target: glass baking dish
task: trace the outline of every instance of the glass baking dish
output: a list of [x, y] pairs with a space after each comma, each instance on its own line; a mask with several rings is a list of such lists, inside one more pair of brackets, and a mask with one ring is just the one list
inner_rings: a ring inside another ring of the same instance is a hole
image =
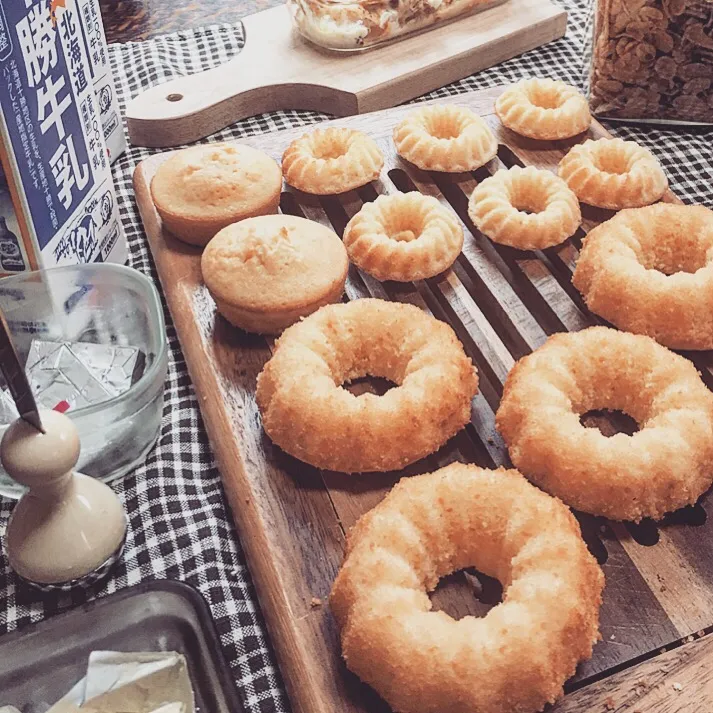
[[[35, 395], [44, 387], [48, 398], [55, 398], [58, 388], [63, 393], [79, 384], [76, 403], [60, 402], [78, 429], [82, 448], [77, 468], [81, 472], [107, 482], [122, 476], [143, 462], [157, 439], [162, 419], [164, 384], [167, 372], [168, 352], [165, 325], [158, 292], [152, 281], [132, 268], [106, 263], [59, 267], [0, 278], [0, 307], [6, 318], [20, 362], [25, 366]], [[93, 359], [95, 369], [122, 386], [114, 390], [102, 391], [81, 367]], [[16, 414], [6, 392], [0, 395], [0, 438]], [[24, 492], [0, 467], [0, 494], [17, 498]], [[91, 385], [94, 389], [91, 399], [82, 400]], [[0, 389], [5, 390], [5, 381], [0, 374]], [[44, 407], [55, 408], [60, 404], [43, 403]]]
[[501, 4], [507, 0], [286, 0], [295, 27], [305, 38], [321, 47], [331, 50], [350, 51], [367, 49], [464, 16], [475, 11]]

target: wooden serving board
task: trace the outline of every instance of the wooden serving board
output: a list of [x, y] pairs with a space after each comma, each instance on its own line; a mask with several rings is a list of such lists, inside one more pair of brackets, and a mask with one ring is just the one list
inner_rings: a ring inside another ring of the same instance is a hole
[[[232, 328], [216, 314], [214, 304], [201, 282], [199, 252], [164, 233], [148, 192], [155, 169], [169, 154], [152, 156], [137, 167], [134, 180], [137, 201], [220, 468], [235, 520], [295, 710], [299, 713], [377, 713], [388, 709], [371, 690], [346, 671], [341, 659], [336, 626], [325, 600], [342, 560], [346, 532], [359, 516], [375, 505], [403, 473], [351, 475], [320, 471], [290, 458], [272, 445], [262, 430], [254, 396], [256, 377], [270, 356], [273, 341]], [[370, 296], [413, 303], [451, 324], [479, 369], [480, 391], [473, 402], [471, 423], [439, 452], [407, 469], [406, 474], [429, 471], [458, 458], [490, 468], [509, 461], [493, 422], [504, 380], [514, 361], [542, 344], [554, 332], [581, 329], [595, 322], [571, 284], [571, 274], [584, 233], [612, 214], [584, 207], [582, 231], [562, 245], [536, 254], [494, 245], [474, 228], [466, 214], [467, 199], [477, 182], [503, 165], [532, 164], [552, 170], [576, 140], [546, 143], [521, 138], [501, 127], [492, 110], [498, 88], [451, 98], [483, 115], [500, 140], [499, 158], [475, 173], [450, 176], [424, 173], [396, 157], [391, 140], [392, 127], [410, 110], [408, 106], [334, 122], [364, 130], [377, 140], [387, 160], [380, 181], [339, 197], [315, 198], [285, 187], [281, 202], [282, 212], [308, 217], [341, 233], [348, 219], [376, 194], [415, 189], [436, 197], [461, 218], [467, 231], [463, 251], [451, 271], [417, 284], [380, 283], [351, 267], [346, 290], [348, 299]], [[601, 614], [602, 641], [568, 686], [570, 692], [556, 708], [558, 713], [603, 712], [613, 691], [626, 692], [626, 703], [616, 711], [651, 713], [713, 709], [713, 705], [683, 709], [672, 704], [684, 700], [666, 677], [656, 679], [661, 687], [659, 701], [640, 709], [625, 671], [609, 685], [605, 677], [713, 625], [713, 523], [706, 520], [707, 495], [699, 504], [671, 515], [661, 523], [621, 524], [585, 515], [579, 516], [585, 539], [603, 567], [607, 582]], [[435, 606], [457, 616], [485, 613], [499, 598], [498, 584], [470, 570], [446, 577], [432, 597]], [[245, 141], [277, 158], [302, 129], [257, 136]], [[704, 638], [690, 646], [704, 646], [701, 655], [679, 658], [669, 668], [677, 677], [688, 660], [700, 668], [702, 655], [710, 657], [711, 647]], [[713, 383], [713, 354], [703, 352], [693, 357], [708, 385]], [[595, 122], [587, 137], [607, 136], [603, 128]]]
[[499, 63], [565, 35], [566, 11], [545, 0], [485, 0], [485, 9], [435, 29], [363, 52], [325, 52], [304, 40], [293, 29], [287, 6], [281, 5], [244, 18], [246, 45], [235, 58], [212, 70], [180, 78], [155, 86], [140, 94], [128, 104], [126, 116], [130, 139], [136, 145], [159, 147], [176, 146], [198, 140], [240, 119], [267, 111], [282, 109], [316, 110], [339, 116], [370, 112], [397, 104]]

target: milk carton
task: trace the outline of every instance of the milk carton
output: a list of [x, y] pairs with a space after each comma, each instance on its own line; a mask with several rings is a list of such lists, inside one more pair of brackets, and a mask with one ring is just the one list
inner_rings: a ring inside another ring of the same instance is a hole
[[60, 265], [102, 261], [125, 262], [127, 255], [126, 243], [121, 229], [99, 108], [95, 96], [94, 79], [97, 74], [91, 62], [93, 30], [88, 26], [82, 11], [82, 0], [0, 0], [0, 216], [0, 274]]

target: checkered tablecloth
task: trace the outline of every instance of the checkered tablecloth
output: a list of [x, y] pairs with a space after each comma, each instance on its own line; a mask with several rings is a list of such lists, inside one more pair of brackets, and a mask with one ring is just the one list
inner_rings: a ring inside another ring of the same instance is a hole
[[[289, 706], [264, 626], [255, 592], [231, 520], [211, 451], [204, 432], [198, 405], [170, 318], [167, 312], [170, 359], [160, 439], [144, 466], [115, 485], [129, 512], [130, 524], [125, 556], [111, 580], [96, 594], [105, 594], [153, 577], [180, 579], [197, 586], [209, 603], [228, 658], [249, 712], [287, 710]], [[243, 40], [239, 26], [216, 26], [201, 30], [181, 32], [146, 42], [110, 46], [110, 54], [122, 106], [144, 87], [181, 75], [197, 72], [221, 64], [239, 51]], [[675, 191], [685, 200], [713, 206], [713, 129], [667, 129], [616, 125], [608, 127], [617, 135], [637, 141], [651, 148], [663, 163]], [[548, 76], [581, 85], [585, 34], [587, 30], [588, 0], [564, 0], [570, 16], [567, 37], [437, 91], [428, 98], [448, 96], [532, 76]], [[0, 554], [0, 634], [78, 604], [83, 595], [37, 599], [18, 588], [5, 558]], [[121, 215], [130, 247], [130, 265], [156, 278], [131, 189], [131, 172], [150, 151], [133, 147], [114, 167]], [[216, 135], [210, 140], [234, 139], [261, 132], [311, 124], [326, 117], [308, 112], [277, 112], [241, 121]], [[13, 503], [0, 500], [0, 536], [3, 532]]]

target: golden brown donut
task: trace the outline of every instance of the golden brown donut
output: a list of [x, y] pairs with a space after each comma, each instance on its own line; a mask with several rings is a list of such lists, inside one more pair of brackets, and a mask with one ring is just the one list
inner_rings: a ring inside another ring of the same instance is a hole
[[[592, 327], [576, 333], [554, 335], [536, 351], [520, 360], [509, 374], [495, 422], [508, 447], [513, 464], [534, 483], [578, 510], [614, 519], [638, 521], [645, 517], [661, 518], [664, 514], [694, 503], [713, 483], [713, 395], [706, 387], [692, 363], [645, 336], [628, 334], [607, 327]], [[638, 422], [640, 430], [632, 436], [621, 433], [606, 438], [598, 429], [583, 427], [579, 417], [592, 410], [621, 410]]]
[[[579, 525], [569, 510], [559, 501], [532, 487], [516, 470], [489, 470], [456, 462], [431, 474], [403, 478], [378, 506], [361, 517], [348, 536], [346, 558], [332, 588], [330, 604], [340, 628], [343, 654], [348, 668], [376, 690], [396, 712], [407, 713], [534, 713], [561, 696], [565, 680], [574, 674], [577, 663], [591, 656], [593, 644], [599, 639], [598, 616], [604, 577], [581, 537]], [[442, 611], [433, 611], [429, 595], [441, 577], [471, 565], [502, 582], [504, 599], [483, 618], [467, 616], [457, 621]]]
[[497, 114], [504, 126], [521, 135], [540, 140], [554, 140], [570, 138], [587, 130], [591, 122], [591, 116], [586, 98], [573, 87], [561, 81], [544, 78], [534, 78], [521, 81], [507, 88], [496, 101], [495, 108]]
[[382, 154], [375, 142], [364, 132], [344, 127], [329, 127], [325, 129], [317, 129], [300, 137], [292, 142], [285, 152], [282, 159], [282, 169], [285, 180], [288, 184], [306, 193], [322, 195], [339, 194], [363, 186], [379, 177], [384, 161]]
[[423, 195], [417, 192], [380, 195], [375, 201], [365, 204], [346, 226], [343, 238], [350, 260], [361, 269], [380, 280], [392, 280], [405, 282], [424, 279], [439, 274], [451, 266], [461, 251], [464, 239], [463, 229], [457, 218], [434, 197]]
[[574, 284], [582, 294], [589, 309], [621, 329], [638, 334], [646, 334], [671, 349], [702, 350], [713, 349], [713, 211], [702, 206], [689, 206], [660, 203], [649, 207], [625, 210], [591, 231], [585, 240], [573, 277]]
[[[397, 470], [435, 451], [470, 420], [471, 401], [477, 390], [477, 373], [451, 328], [412, 305], [367, 298], [324, 307], [286, 330], [276, 344], [274, 354], [258, 377], [256, 397], [265, 431], [285, 452], [316, 467], [345, 472]], [[367, 375], [384, 377], [397, 385], [381, 396], [368, 393], [356, 396], [340, 385]]]
[[211, 240], [202, 254], [201, 269], [203, 279], [222, 316], [232, 324], [250, 332], [265, 334], [278, 334], [288, 326], [326, 304], [339, 301], [343, 293], [348, 270], [348, 258], [343, 243], [333, 231], [323, 225], [295, 216], [280, 214], [247, 219], [224, 228]]
[[469, 200], [468, 213], [475, 226], [484, 234], [495, 242], [521, 249], [541, 249], [562, 243], [575, 233], [581, 222], [579, 202], [565, 182], [550, 172], [530, 166], [525, 168], [516, 166], [506, 170], [500, 170], [477, 186]]
[[222, 228], [245, 218], [277, 212], [282, 186], [282, 177], [278, 164], [265, 153], [251, 147], [234, 143], [216, 143], [184, 149], [176, 152], [158, 167], [150, 185], [151, 196], [165, 229], [184, 242], [202, 247]]
[[658, 161], [649, 150], [633, 142], [617, 138], [603, 139], [588, 140], [573, 147], [560, 162], [558, 172], [581, 202], [594, 206], [614, 210], [644, 206], [658, 201], [668, 188], [668, 181]]
[[498, 147], [496, 138], [484, 120], [468, 108], [452, 105], [432, 105], [420, 107], [410, 113], [394, 129], [393, 137], [397, 152], [400, 156], [423, 170], [443, 172], [463, 172], [477, 169], [495, 157]]

